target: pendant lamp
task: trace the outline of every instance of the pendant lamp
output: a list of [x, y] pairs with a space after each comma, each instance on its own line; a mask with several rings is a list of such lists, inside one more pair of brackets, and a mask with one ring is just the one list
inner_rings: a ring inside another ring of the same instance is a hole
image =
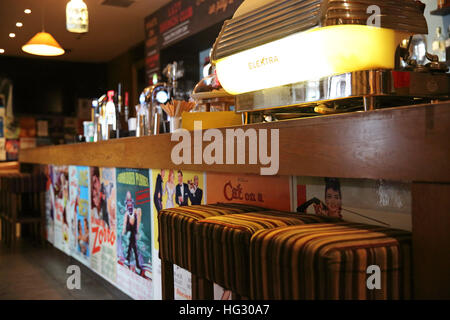
[[58, 56], [64, 54], [65, 52], [64, 50], [54, 38], [52, 35], [44, 31], [38, 33], [33, 37], [23, 46], [22, 45], [22, 50], [30, 54], [44, 56]]
[[66, 52], [64, 50], [51, 34], [45, 32], [45, 1], [42, 7], [42, 32], [39, 32], [28, 41], [22, 48], [23, 51], [30, 54], [42, 56], [57, 56], [62, 55]]
[[66, 10], [66, 27], [69, 32], [78, 33], [84, 33], [88, 32], [88, 10], [86, 5], [83, 0], [71, 0], [67, 3]]

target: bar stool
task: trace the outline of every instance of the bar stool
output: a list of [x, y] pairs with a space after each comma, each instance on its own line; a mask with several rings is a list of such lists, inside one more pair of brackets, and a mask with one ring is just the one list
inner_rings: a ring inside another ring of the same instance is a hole
[[[297, 225], [331, 222], [338, 220], [322, 216], [275, 211], [266, 211], [211, 217], [198, 221], [194, 227], [199, 260], [192, 271], [200, 278], [204, 278], [219, 285], [228, 290], [232, 291], [235, 299], [247, 299], [250, 295], [250, 265], [249, 254], [250, 240], [253, 234], [259, 230], [276, 228]], [[210, 299], [214, 297], [205, 292], [203, 296], [194, 297], [198, 299]]]
[[[161, 260], [162, 294], [162, 298], [166, 300], [172, 300], [174, 296], [173, 264], [190, 271], [195, 269], [195, 264], [197, 260], [195, 243], [193, 239], [194, 236], [193, 227], [196, 222], [207, 217], [235, 214], [254, 211], [262, 211], [266, 209], [251, 205], [231, 203], [218, 203], [216, 204], [187, 206], [161, 210], [158, 215], [159, 245], [159, 256]], [[208, 283], [203, 283], [201, 279], [197, 280], [196, 275], [192, 273], [192, 290], [194, 294], [198, 291], [208, 290], [212, 294], [212, 286]]]
[[[334, 299], [411, 299], [412, 286], [411, 257], [412, 253], [411, 232], [361, 224], [346, 223], [344, 224], [322, 224], [298, 226], [259, 231], [253, 235], [250, 242], [251, 298], [260, 300], [264, 299], [283, 300], [296, 299]], [[368, 270], [368, 266], [379, 266], [382, 289], [369, 290], [367, 282], [373, 271]]]
[[0, 179], [0, 186], [3, 210], [1, 214], [2, 226], [2, 237], [9, 246], [14, 247], [16, 243], [16, 226], [18, 223], [22, 225], [31, 225], [34, 238], [44, 244], [45, 212], [45, 175], [42, 174], [16, 173], [2, 175]]

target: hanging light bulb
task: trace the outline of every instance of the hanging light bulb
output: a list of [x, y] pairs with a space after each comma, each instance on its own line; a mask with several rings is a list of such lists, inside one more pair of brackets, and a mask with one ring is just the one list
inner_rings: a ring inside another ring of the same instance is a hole
[[83, 0], [70, 0], [66, 7], [66, 27], [69, 32], [78, 33], [84, 33], [88, 32], [88, 10], [86, 5]]

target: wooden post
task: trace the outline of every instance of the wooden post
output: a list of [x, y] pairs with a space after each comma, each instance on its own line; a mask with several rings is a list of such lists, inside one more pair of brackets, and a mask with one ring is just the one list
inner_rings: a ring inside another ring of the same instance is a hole
[[412, 209], [413, 231], [413, 261], [414, 287], [415, 299], [450, 299], [450, 184], [413, 183], [412, 190]]
[[161, 259], [161, 266], [162, 288], [162, 299], [165, 300], [174, 300], [174, 285], [173, 264], [169, 261]]

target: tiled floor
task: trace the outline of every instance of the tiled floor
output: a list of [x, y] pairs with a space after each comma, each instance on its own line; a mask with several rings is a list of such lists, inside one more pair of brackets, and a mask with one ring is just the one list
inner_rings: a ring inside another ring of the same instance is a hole
[[[14, 251], [13, 251], [0, 242], [0, 300], [9, 299], [52, 300], [58, 299], [81, 300], [103, 300], [118, 299], [122, 300], [130, 298], [109, 283], [77, 261], [47, 244], [45, 248], [30, 244], [27, 240], [22, 240]], [[69, 276], [66, 272], [69, 265], [76, 265], [80, 266], [81, 272], [81, 289], [68, 290], [66, 282]]]

